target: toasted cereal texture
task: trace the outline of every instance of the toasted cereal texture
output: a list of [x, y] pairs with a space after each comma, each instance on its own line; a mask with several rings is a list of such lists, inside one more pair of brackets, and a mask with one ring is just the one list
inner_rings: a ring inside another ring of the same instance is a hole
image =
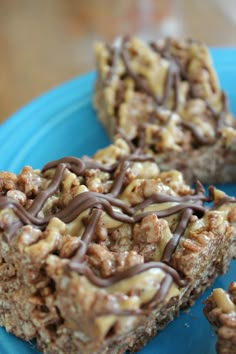
[[176, 40], [170, 38], [149, 43], [133, 38], [118, 38], [110, 45], [101, 42], [95, 45], [95, 54], [97, 70], [97, 78], [94, 95], [94, 105], [99, 118], [111, 138], [115, 139], [118, 134], [146, 153], [152, 154], [158, 163], [161, 170], [177, 169], [183, 172], [185, 179], [189, 182], [195, 181], [198, 177], [202, 182], [211, 183], [216, 183], [236, 181], [236, 160], [235, 156], [236, 136], [236, 122], [229, 111], [226, 94], [220, 89], [208, 50], [203, 44], [192, 40]]

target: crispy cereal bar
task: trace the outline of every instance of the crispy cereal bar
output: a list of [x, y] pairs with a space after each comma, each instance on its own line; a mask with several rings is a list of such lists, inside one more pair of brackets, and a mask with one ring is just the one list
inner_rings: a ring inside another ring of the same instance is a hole
[[214, 289], [212, 293], [209, 297], [205, 302], [204, 312], [207, 318], [211, 324], [215, 329], [217, 334], [217, 340], [216, 349], [218, 354], [236, 354], [236, 282], [232, 282], [229, 287], [227, 292], [220, 288]]
[[49, 163], [40, 171], [25, 166], [18, 175], [6, 172], [0, 172], [0, 268], [0, 325], [10, 332], [26, 340], [36, 339], [39, 350], [49, 354], [120, 354], [128, 350], [135, 352], [170, 321], [182, 308], [186, 308], [210, 285], [217, 275], [226, 272], [231, 257], [235, 254], [236, 231], [234, 222], [236, 218], [236, 200], [210, 186], [207, 195], [199, 181], [193, 190], [184, 181], [181, 173], [176, 171], [160, 172], [156, 163], [152, 157], [132, 152], [125, 140], [117, 139], [114, 144], [96, 153], [94, 158], [85, 157], [81, 158], [67, 157]]
[[94, 104], [100, 120], [112, 139], [118, 134], [131, 143], [134, 147], [138, 147], [145, 153], [153, 154], [161, 170], [177, 169], [183, 172], [185, 179], [189, 182], [195, 181], [197, 176], [202, 182], [211, 183], [216, 183], [236, 181], [236, 123], [229, 111], [226, 95], [220, 88], [214, 71], [209, 53], [206, 47], [197, 41], [189, 40], [182, 41], [169, 38], [148, 43], [135, 38], [124, 37], [116, 39], [112, 45], [98, 43], [95, 47], [95, 51], [97, 70], [97, 78], [94, 99]]

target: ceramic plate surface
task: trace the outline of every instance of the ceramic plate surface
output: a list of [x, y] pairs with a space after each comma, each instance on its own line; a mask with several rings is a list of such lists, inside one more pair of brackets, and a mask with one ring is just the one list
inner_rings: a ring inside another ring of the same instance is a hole
[[[18, 173], [24, 165], [31, 165], [35, 168], [41, 168], [47, 161], [70, 155], [79, 156], [93, 154], [96, 150], [109, 144], [109, 140], [101, 126], [96, 119], [95, 113], [92, 107], [92, 95], [95, 73], [90, 73], [65, 83], [36, 99], [16, 113], [0, 126], [0, 170], [6, 170]], [[171, 323], [139, 353], [146, 354], [215, 354], [215, 337], [202, 313], [202, 302], [209, 294], [212, 289], [208, 289], [188, 312], [182, 314]], [[236, 115], [236, 49], [227, 49], [211, 49], [213, 60], [223, 88], [229, 96], [231, 109]], [[33, 344], [24, 342], [9, 334], [0, 327], [0, 354], [38, 354]], [[232, 262], [229, 272], [224, 276], [217, 279], [214, 286], [226, 288], [230, 281], [236, 280], [236, 262]], [[229, 194], [236, 196], [236, 184], [220, 186]]]

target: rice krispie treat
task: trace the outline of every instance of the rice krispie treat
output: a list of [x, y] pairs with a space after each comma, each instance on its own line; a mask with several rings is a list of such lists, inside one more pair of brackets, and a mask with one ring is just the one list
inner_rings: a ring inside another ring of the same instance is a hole
[[207, 318], [216, 331], [217, 336], [217, 340], [216, 349], [218, 354], [236, 354], [236, 282], [232, 282], [229, 287], [227, 292], [220, 288], [214, 289], [212, 293], [209, 297], [205, 302], [204, 312]]
[[[114, 144], [96, 153], [93, 159], [88, 157], [79, 158], [68, 157], [48, 163], [41, 171], [26, 167], [17, 175], [6, 172], [0, 172], [0, 287], [0, 325], [10, 332], [26, 340], [36, 339], [39, 350], [49, 354], [122, 354], [128, 349], [133, 352], [139, 349], [183, 308], [187, 308], [212, 282], [216, 276], [226, 271], [231, 257], [235, 254], [235, 238], [236, 200], [211, 187], [206, 195], [200, 182], [192, 190], [184, 181], [181, 173], [176, 171], [160, 172], [156, 163], [150, 156], [132, 153], [128, 144], [119, 138]], [[213, 202], [211, 207], [205, 202]]]
[[140, 147], [143, 152], [152, 154], [158, 163], [161, 170], [177, 169], [183, 172], [188, 182], [195, 181], [197, 176], [202, 182], [211, 183], [216, 183], [236, 181], [236, 123], [229, 111], [227, 98], [224, 92], [220, 89], [207, 47], [196, 41], [190, 40], [181, 41], [170, 38], [147, 43], [135, 38], [116, 38], [112, 45], [98, 43], [95, 47], [95, 51], [97, 70], [97, 78], [94, 97], [94, 104], [100, 120], [112, 139], [118, 134], [133, 144], [134, 148]]

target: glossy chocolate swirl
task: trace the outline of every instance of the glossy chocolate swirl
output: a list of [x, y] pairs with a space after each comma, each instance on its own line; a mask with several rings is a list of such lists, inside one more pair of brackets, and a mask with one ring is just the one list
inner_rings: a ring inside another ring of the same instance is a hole
[[[45, 165], [42, 170], [44, 173], [50, 169], [55, 169], [54, 175], [52, 181], [47, 189], [39, 192], [28, 211], [18, 203], [12, 199], [5, 196], [0, 198], [0, 209], [9, 208], [13, 209], [22, 224], [31, 224], [41, 229], [45, 229], [52, 216], [60, 218], [63, 222], [68, 223], [74, 220], [80, 214], [87, 209], [96, 207], [101, 208], [106, 211], [108, 215], [117, 220], [125, 223], [134, 224], [140, 221], [146, 216], [152, 213], [160, 217], [166, 217], [181, 212], [189, 208], [194, 211], [201, 214], [205, 213], [205, 208], [195, 201], [208, 201], [209, 197], [204, 196], [202, 193], [196, 195], [181, 197], [170, 196], [158, 193], [154, 194], [150, 197], [146, 198], [143, 202], [131, 207], [117, 197], [121, 192], [123, 184], [123, 180], [127, 169], [131, 161], [143, 161], [147, 157], [144, 155], [139, 156], [134, 154], [127, 157], [126, 161], [122, 160], [114, 164], [107, 166], [87, 158], [82, 160], [77, 158], [68, 157], [53, 161]], [[113, 183], [110, 193], [106, 194], [91, 192], [84, 192], [75, 196], [68, 204], [65, 208], [49, 216], [39, 217], [37, 215], [49, 197], [59, 189], [60, 184], [63, 179], [63, 174], [66, 168], [72, 171], [78, 175], [83, 175], [86, 169], [93, 168], [98, 168], [108, 171], [119, 171]], [[163, 210], [155, 211], [141, 212], [144, 208], [154, 203], [167, 203], [172, 202], [177, 204]], [[10, 237], [14, 236], [15, 226], [14, 225], [12, 230], [8, 230]], [[121, 211], [114, 211], [113, 206], [118, 207]]]

